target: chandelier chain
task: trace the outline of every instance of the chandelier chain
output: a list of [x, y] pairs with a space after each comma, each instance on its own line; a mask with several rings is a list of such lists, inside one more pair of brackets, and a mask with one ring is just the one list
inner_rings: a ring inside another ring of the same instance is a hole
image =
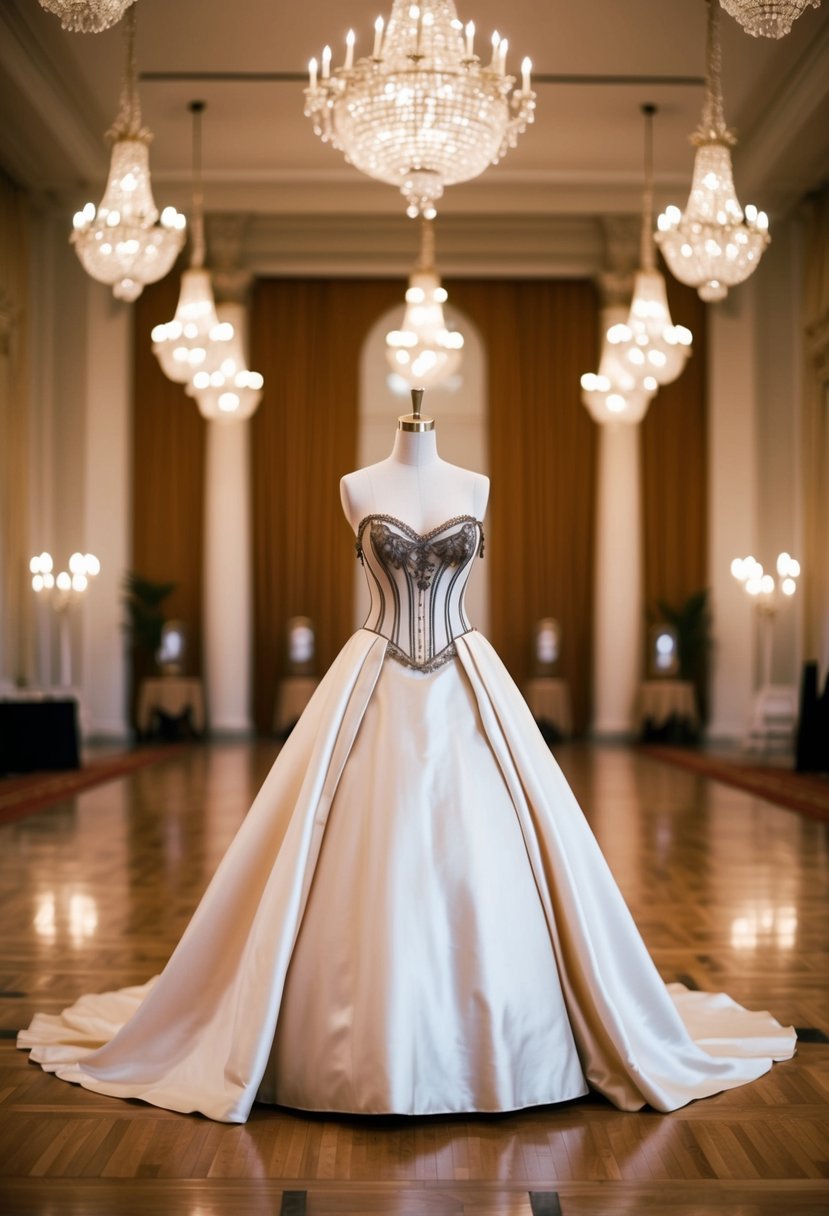
[[190, 228], [192, 242], [190, 264], [193, 269], [201, 269], [204, 265], [205, 257], [204, 210], [204, 192], [202, 174], [202, 116], [206, 103], [202, 101], [192, 101], [189, 107], [193, 116], [192, 137], [192, 212]]
[[695, 145], [716, 142], [732, 145], [737, 141], [725, 122], [722, 84], [722, 59], [719, 32], [719, 0], [706, 0], [708, 12], [706, 42], [706, 88], [703, 112], [700, 126], [692, 137], [692, 141]]
[[642, 111], [645, 116], [643, 213], [642, 222], [640, 252], [640, 265], [643, 270], [652, 271], [655, 267], [653, 234], [654, 222], [653, 216], [654, 200], [653, 177], [653, 117], [656, 111], [656, 106], [650, 103], [642, 105]]
[[420, 247], [418, 271], [428, 273], [435, 271], [435, 247], [434, 220], [421, 215]]
[[106, 134], [107, 139], [114, 143], [122, 139], [138, 140], [147, 144], [153, 138], [148, 128], [142, 125], [142, 115], [137, 83], [137, 64], [135, 47], [136, 17], [137, 4], [133, 3], [127, 11], [124, 20], [125, 65], [120, 100], [119, 111], [113, 124]]

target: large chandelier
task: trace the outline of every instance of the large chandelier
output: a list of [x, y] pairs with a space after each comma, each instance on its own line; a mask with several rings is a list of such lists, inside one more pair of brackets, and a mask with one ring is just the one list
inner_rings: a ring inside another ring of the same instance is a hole
[[493, 33], [491, 62], [485, 67], [474, 53], [474, 24], [469, 22], [464, 31], [452, 0], [394, 0], [387, 27], [378, 16], [372, 54], [354, 61], [354, 33], [349, 30], [344, 66], [331, 72], [331, 47], [324, 48], [320, 65], [310, 60], [310, 85], [305, 91], [305, 114], [312, 119], [316, 134], [343, 152], [349, 162], [372, 178], [397, 186], [407, 200], [409, 216], [435, 217], [435, 204], [446, 186], [474, 178], [505, 154], [533, 119], [535, 96], [530, 87], [530, 60], [523, 60], [521, 87], [506, 72], [507, 41]]
[[420, 254], [417, 267], [411, 275], [405, 297], [406, 306], [401, 329], [390, 331], [386, 337], [386, 352], [391, 369], [411, 386], [429, 387], [446, 381], [455, 373], [461, 363], [464, 340], [461, 332], [447, 329], [442, 308], [448, 297], [434, 264], [434, 221], [422, 217]]
[[134, 0], [40, 0], [41, 7], [58, 16], [63, 29], [75, 32], [90, 33], [100, 32], [117, 23]]
[[638, 381], [653, 379], [660, 385], [671, 383], [680, 375], [691, 352], [692, 333], [686, 327], [673, 325], [668, 305], [665, 280], [655, 263], [653, 237], [653, 213], [652, 126], [656, 106], [647, 103], [641, 107], [645, 118], [645, 186], [643, 198], [640, 269], [637, 273], [629, 312], [625, 322], [613, 325], [608, 331], [607, 340], [615, 349], [615, 356]]
[[215, 372], [226, 355], [233, 333], [231, 324], [218, 320], [210, 274], [204, 267], [205, 252], [203, 191], [201, 175], [201, 116], [205, 108], [204, 101], [192, 101], [189, 106], [193, 119], [193, 196], [191, 230], [191, 267], [182, 274], [179, 298], [173, 320], [156, 325], [151, 332], [152, 348], [166, 377], [177, 383], [188, 383], [197, 371]]
[[789, 33], [795, 20], [809, 7], [820, 7], [820, 0], [721, 0], [722, 7], [751, 35], [779, 39]]
[[691, 190], [684, 214], [673, 204], [659, 217], [656, 238], [671, 271], [680, 281], [696, 288], [704, 301], [719, 301], [727, 295], [728, 288], [742, 282], [754, 272], [769, 241], [767, 215], [752, 205], [747, 205], [744, 212], [737, 199], [733, 182], [730, 148], [737, 142], [725, 124], [720, 73], [720, 49], [718, 33], [719, 0], [706, 0], [708, 11], [706, 97], [700, 126], [691, 138], [697, 147]]
[[107, 135], [113, 144], [109, 176], [103, 199], [97, 208], [90, 201], [74, 217], [71, 238], [83, 267], [91, 277], [112, 286], [114, 297], [132, 302], [140, 295], [145, 284], [159, 280], [169, 272], [184, 242], [186, 220], [174, 207], [167, 207], [159, 214], [152, 195], [147, 147], [152, 137], [148, 129], [142, 126], [137, 86], [134, 48], [136, 8], [132, 6], [127, 12], [125, 24], [126, 66], [118, 117]]
[[249, 418], [255, 411], [261, 399], [264, 380], [260, 373], [249, 370], [244, 349], [244, 337], [246, 329], [245, 309], [241, 303], [223, 302], [217, 306], [219, 320], [230, 332], [231, 338], [227, 344], [220, 366], [211, 372], [204, 370], [197, 371], [186, 391], [197, 403], [200, 413], [208, 419], [223, 421], [239, 421]]
[[658, 387], [656, 378], [649, 374], [641, 376], [631, 370], [607, 336], [614, 327], [623, 322], [626, 314], [624, 308], [613, 306], [604, 310], [602, 317], [605, 334], [597, 373], [587, 373], [581, 376], [581, 401], [596, 422], [636, 424], [642, 420]]

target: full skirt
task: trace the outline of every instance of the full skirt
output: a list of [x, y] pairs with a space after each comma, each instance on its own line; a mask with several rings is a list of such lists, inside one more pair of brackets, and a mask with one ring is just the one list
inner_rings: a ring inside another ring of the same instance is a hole
[[662, 982], [580, 809], [510, 677], [487, 641], [475, 631], [456, 640], [457, 659], [427, 675], [386, 659], [386, 639], [360, 629], [340, 652], [279, 756], [164, 972], [144, 986], [85, 997], [58, 1016], [38, 1015], [17, 1040], [46, 1069], [97, 1092], [241, 1123], [256, 1100], [321, 1111], [416, 1114], [507, 1110], [576, 1098], [594, 1087], [622, 1109], [654, 1108], [664, 1111], [754, 1079], [794, 1052], [795, 1036], [766, 1013], [748, 1012], [723, 994], [704, 994]]

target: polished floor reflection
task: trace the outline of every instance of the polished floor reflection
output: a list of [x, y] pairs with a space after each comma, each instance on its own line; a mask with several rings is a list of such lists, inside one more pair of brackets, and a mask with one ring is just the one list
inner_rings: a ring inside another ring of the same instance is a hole
[[0, 887], [5, 929], [0, 980], [0, 1211], [125, 1216], [154, 1209], [162, 1216], [257, 1215], [291, 1209], [313, 1216], [370, 1213], [384, 1216], [505, 1215], [560, 1210], [564, 1216], [734, 1212], [752, 1216], [829, 1211], [829, 1045], [818, 1040], [829, 1035], [829, 827], [746, 794], [622, 749], [562, 746], [556, 753], [587, 814], [664, 978], [728, 993], [806, 1031], [796, 1057], [753, 1084], [666, 1115], [620, 1113], [598, 1098], [506, 1116], [411, 1119], [336, 1119], [257, 1107], [247, 1126], [235, 1127], [90, 1094], [48, 1076], [14, 1049], [14, 1033], [37, 1010], [59, 1010], [82, 993], [141, 983], [162, 966], [274, 757], [273, 746], [240, 744], [193, 749], [0, 828]]

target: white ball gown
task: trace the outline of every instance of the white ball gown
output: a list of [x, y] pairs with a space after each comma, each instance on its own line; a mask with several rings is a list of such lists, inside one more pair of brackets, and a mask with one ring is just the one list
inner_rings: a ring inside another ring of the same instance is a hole
[[37, 1015], [17, 1041], [44, 1068], [94, 1091], [231, 1122], [245, 1121], [255, 1100], [318, 1111], [411, 1114], [502, 1111], [577, 1098], [593, 1087], [621, 1109], [670, 1109], [756, 1078], [794, 1051], [795, 1036], [766, 1013], [749, 1012], [724, 996], [689, 991], [661, 980], [579, 807], [512, 680], [491, 647], [466, 619], [462, 595], [484, 533], [473, 516], [459, 516], [422, 535], [394, 516], [374, 514], [360, 522], [357, 544], [371, 592], [370, 615], [338, 655], [275, 763], [163, 973], [142, 987], [83, 997], [59, 1016]]

